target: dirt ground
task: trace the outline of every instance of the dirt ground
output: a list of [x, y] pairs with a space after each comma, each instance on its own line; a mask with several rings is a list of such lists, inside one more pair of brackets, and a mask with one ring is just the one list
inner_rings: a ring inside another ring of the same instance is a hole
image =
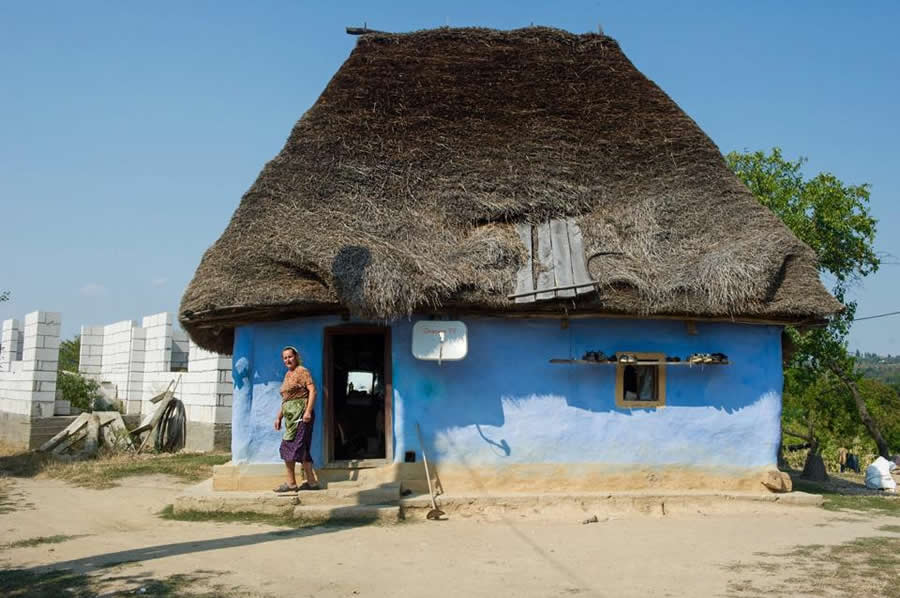
[[413, 522], [390, 526], [283, 528], [260, 524], [172, 521], [157, 515], [185, 485], [168, 476], [127, 477], [119, 487], [101, 490], [74, 487], [53, 479], [1, 478], [3, 498], [0, 515], [0, 579], [21, 579], [33, 589], [18, 588], [15, 596], [42, 595], [40, 581], [48, 572], [68, 569], [92, 583], [90, 591], [110, 595], [185, 595], [191, 592], [230, 596], [492, 596], [608, 596], [612, 597], [683, 596], [788, 596], [900, 595], [900, 575], [893, 574], [899, 584], [868, 587], [858, 594], [854, 579], [866, 575], [835, 565], [827, 550], [859, 545], [860, 538], [871, 538], [885, 552], [879, 566], [895, 567], [900, 531], [899, 517], [866, 513], [831, 512], [816, 508], [792, 507], [707, 516], [656, 517], [637, 515], [589, 524], [528, 521], [516, 516], [503, 521], [452, 520], [439, 522]]

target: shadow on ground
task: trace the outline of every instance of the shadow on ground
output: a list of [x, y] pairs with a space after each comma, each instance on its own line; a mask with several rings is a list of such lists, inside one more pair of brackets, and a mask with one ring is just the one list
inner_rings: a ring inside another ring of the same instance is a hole
[[[101, 577], [67, 570], [57, 570], [38, 572], [30, 570], [14, 569], [0, 571], [0, 594], [8, 598], [69, 596], [79, 598], [91, 598], [101, 595], [135, 595], [161, 597], [191, 596], [203, 598], [253, 595], [242, 588], [228, 588], [211, 582], [225, 572], [206, 570], [199, 570], [189, 574], [176, 574], [160, 579], [148, 574], [114, 574]], [[198, 591], [198, 586], [207, 589]]]

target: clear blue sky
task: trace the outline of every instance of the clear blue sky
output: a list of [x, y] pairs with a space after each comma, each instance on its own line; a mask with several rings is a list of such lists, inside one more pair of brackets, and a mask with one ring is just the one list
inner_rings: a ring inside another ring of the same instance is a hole
[[[12, 300], [0, 305], [0, 320], [38, 309], [63, 312], [63, 335], [73, 336], [81, 324], [104, 324], [166, 310], [173, 311], [204, 250], [216, 239], [262, 166], [280, 150], [294, 123], [314, 101], [355, 45], [343, 27], [365, 23], [374, 28], [400, 32], [445, 25], [509, 28], [541, 24], [583, 33], [599, 26], [618, 40], [631, 60], [695, 119], [723, 151], [782, 147], [787, 157], [808, 156], [807, 173], [829, 170], [848, 183], [872, 184], [871, 210], [880, 221], [877, 250], [900, 257], [898, 200], [900, 60], [897, 38], [900, 2], [564, 2], [359, 2], [83, 1], [75, 2], [7, 2], [0, 4], [0, 288], [12, 290]], [[896, 265], [887, 265], [854, 290], [859, 316], [900, 310]], [[883, 353], [900, 354], [900, 316], [855, 324], [850, 347]]]

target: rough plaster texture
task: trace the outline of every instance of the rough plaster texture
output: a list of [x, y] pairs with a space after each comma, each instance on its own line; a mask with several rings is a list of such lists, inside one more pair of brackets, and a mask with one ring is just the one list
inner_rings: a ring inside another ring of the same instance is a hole
[[[418, 451], [415, 422], [421, 425], [430, 455], [444, 472], [473, 472], [494, 484], [506, 479], [512, 486], [533, 476], [592, 477], [609, 482], [619, 476], [667, 469], [673, 484], [703, 485], [705, 477], [717, 488], [717, 478], [748, 479], [775, 465], [780, 426], [782, 376], [779, 327], [718, 323], [697, 323], [697, 335], [689, 334], [684, 322], [655, 320], [577, 319], [564, 328], [557, 320], [509, 320], [463, 317], [469, 331], [469, 353], [463, 361], [438, 363], [415, 360], [411, 353], [412, 321], [392, 324], [394, 456], [401, 461], [406, 450]], [[284, 372], [279, 349], [289, 343], [299, 348], [306, 366], [321, 389], [324, 327], [342, 324], [337, 318], [320, 318], [239, 327], [234, 350], [234, 415], [232, 449], [235, 463], [277, 462], [280, 436], [271, 425], [280, 400], [278, 390]], [[550, 365], [551, 357], [580, 357], [586, 350], [656, 352], [683, 357], [695, 352], [725, 352], [733, 362], [726, 366], [667, 366], [666, 407], [658, 409], [618, 409], [614, 399], [615, 365]], [[323, 453], [322, 418], [317, 418], [312, 455], [319, 462]]]

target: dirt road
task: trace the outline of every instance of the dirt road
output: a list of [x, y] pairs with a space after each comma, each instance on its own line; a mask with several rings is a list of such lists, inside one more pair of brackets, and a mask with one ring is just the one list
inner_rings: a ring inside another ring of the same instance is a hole
[[[786, 559], [761, 556], [757, 553], [786, 553], [798, 546], [843, 544], [861, 537], [898, 537], [900, 519], [796, 507], [726, 515], [667, 517], [636, 516], [584, 525], [529, 521], [516, 517], [497, 522], [465, 520], [408, 523], [392, 526], [285, 528], [256, 524], [166, 521], [156, 515], [184, 486], [165, 476], [129, 478], [119, 487], [106, 490], [75, 488], [55, 480], [3, 478], [6, 507], [0, 511], [0, 568], [24, 570], [26, 575], [41, 575], [52, 569], [64, 568], [89, 575], [106, 592], [125, 591], [146, 594], [153, 580], [178, 580], [183, 591], [215, 590], [226, 595], [330, 596], [608, 596], [612, 597], [780, 595], [776, 582], [803, 574], [804, 568]], [[822, 579], [816, 579], [808, 595], [822, 595]], [[59, 535], [56, 542], [26, 542]]]

